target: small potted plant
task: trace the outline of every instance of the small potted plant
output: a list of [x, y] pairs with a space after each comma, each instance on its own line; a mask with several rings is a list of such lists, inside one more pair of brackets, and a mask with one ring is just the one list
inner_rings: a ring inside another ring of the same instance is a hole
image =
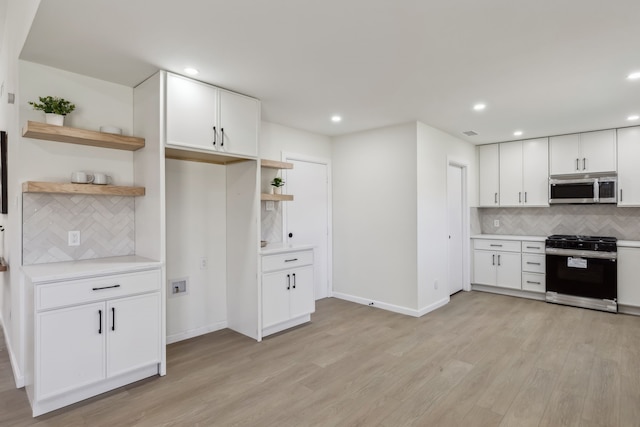
[[75, 105], [71, 103], [71, 102], [59, 97], [45, 96], [47, 97], [39, 97], [39, 103], [33, 102], [28, 103], [33, 106], [34, 110], [42, 110], [45, 114], [45, 122], [48, 124], [63, 126], [64, 122], [64, 117], [75, 109]]
[[275, 194], [280, 194], [281, 192], [281, 187], [284, 186], [285, 182], [279, 177], [275, 177], [271, 182], [272, 189], [272, 193]]

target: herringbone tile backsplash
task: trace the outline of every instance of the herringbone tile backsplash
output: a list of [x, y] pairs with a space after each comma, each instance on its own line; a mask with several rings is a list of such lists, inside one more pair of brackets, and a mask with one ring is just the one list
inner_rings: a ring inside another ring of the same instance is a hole
[[[622, 240], [640, 240], [640, 208], [619, 208], [614, 205], [561, 205], [544, 208], [478, 208], [478, 214], [480, 218], [481, 232], [485, 234], [492, 234], [546, 236], [554, 234], [567, 234], [605, 236], [612, 236]], [[499, 219], [500, 227], [494, 227], [494, 219]]]
[[[28, 265], [46, 263], [130, 255], [135, 254], [135, 217], [134, 198], [117, 196], [63, 195], [52, 194], [24, 193], [23, 198], [23, 265]], [[80, 246], [68, 246], [68, 231], [80, 230], [81, 242]]]

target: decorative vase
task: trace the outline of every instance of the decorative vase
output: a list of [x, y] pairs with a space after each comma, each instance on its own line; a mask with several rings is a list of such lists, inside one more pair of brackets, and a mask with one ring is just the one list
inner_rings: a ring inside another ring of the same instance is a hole
[[281, 187], [272, 187], [273, 191], [273, 194], [281, 194]]
[[63, 126], [64, 124], [64, 120], [65, 116], [63, 115], [52, 113], [45, 113], [45, 121], [47, 124], [59, 126]]

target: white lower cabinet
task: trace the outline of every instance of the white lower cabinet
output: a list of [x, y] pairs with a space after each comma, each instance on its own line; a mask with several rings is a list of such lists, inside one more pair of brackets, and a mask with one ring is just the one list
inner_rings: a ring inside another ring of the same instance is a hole
[[473, 248], [473, 284], [521, 290], [541, 293], [545, 293], [545, 245], [543, 241], [483, 239], [474, 237]]
[[486, 285], [521, 289], [521, 246], [520, 241], [486, 240], [476, 239], [474, 242], [474, 283]]
[[617, 300], [618, 304], [637, 307], [640, 308], [640, 277], [638, 274], [638, 267], [640, 264], [640, 248], [632, 247], [622, 247], [618, 246], [617, 251], [617, 281], [618, 285]]
[[29, 357], [27, 391], [32, 404], [34, 417], [143, 378], [161, 373], [162, 353], [162, 302], [160, 270], [153, 270], [126, 274], [107, 275], [83, 280], [63, 280], [51, 283], [38, 284], [28, 280], [32, 302], [33, 329], [30, 340], [33, 352]]
[[263, 337], [309, 321], [311, 313], [315, 312], [314, 282], [313, 253], [311, 249], [303, 251], [293, 251], [282, 253], [262, 256], [262, 323]]

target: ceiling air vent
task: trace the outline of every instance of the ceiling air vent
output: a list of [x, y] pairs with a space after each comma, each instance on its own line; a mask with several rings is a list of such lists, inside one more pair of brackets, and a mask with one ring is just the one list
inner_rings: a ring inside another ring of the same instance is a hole
[[478, 135], [478, 133], [474, 131], [471, 130], [467, 131], [461, 132], [467, 136], [474, 136]]

